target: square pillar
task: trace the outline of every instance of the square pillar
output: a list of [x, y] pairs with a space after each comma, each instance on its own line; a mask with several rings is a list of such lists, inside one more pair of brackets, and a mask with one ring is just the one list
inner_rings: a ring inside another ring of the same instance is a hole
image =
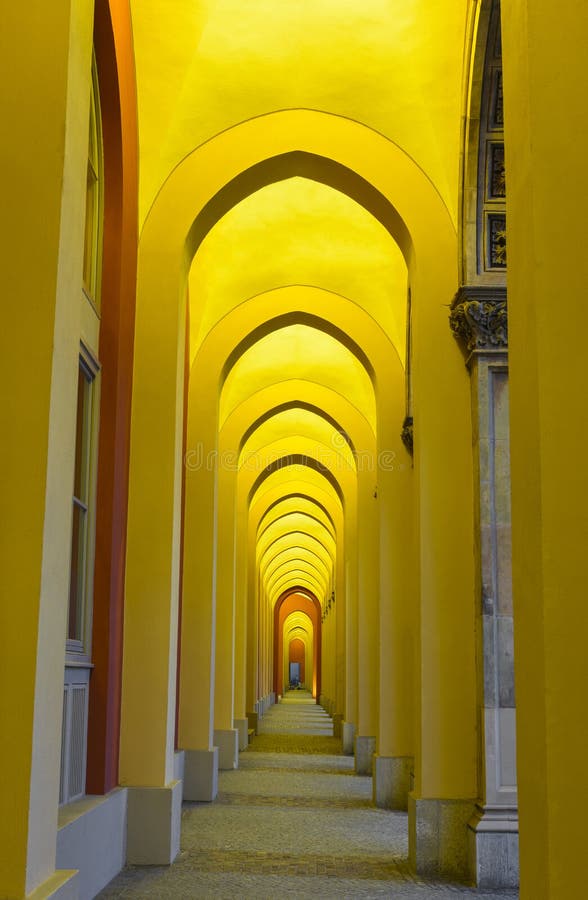
[[248, 745], [248, 736], [249, 722], [247, 718], [235, 718], [233, 721], [233, 725], [238, 733], [238, 749], [240, 752], [246, 749]]
[[373, 759], [376, 747], [376, 736], [358, 736], [355, 737], [355, 770], [357, 775], [372, 775], [373, 767]]
[[350, 722], [342, 721], [342, 737], [343, 753], [349, 756], [353, 756], [355, 751], [355, 725]]
[[480, 772], [478, 805], [469, 826], [469, 877], [479, 888], [512, 888], [518, 885], [518, 833], [514, 667], [514, 646], [510, 494], [510, 441], [508, 363], [508, 329], [506, 289], [468, 286], [461, 289], [453, 302], [450, 323], [463, 348], [471, 378], [476, 532], [476, 590], [479, 601], [476, 609], [479, 645], [477, 658], [483, 763]]
[[471, 800], [437, 799], [421, 799], [410, 793], [408, 799], [409, 841], [409, 860], [412, 870], [417, 874], [429, 879], [468, 882], [469, 876], [469, 866], [468, 851], [469, 847], [468, 822], [475, 806]]
[[412, 787], [414, 764], [414, 757], [385, 757], [374, 753], [373, 762], [373, 796], [374, 804], [380, 808], [405, 811], [408, 809], [408, 795]]
[[219, 729], [215, 729], [214, 734], [214, 744], [218, 749], [218, 765], [220, 770], [228, 770], [238, 768], [239, 740], [239, 733], [236, 728], [223, 730]]
[[218, 791], [219, 754], [216, 746], [209, 750], [191, 750], [185, 751], [183, 797], [184, 801], [199, 802], [211, 802], [216, 798]]
[[174, 781], [164, 787], [132, 787], [128, 789], [127, 828], [127, 863], [131, 865], [169, 865], [175, 860], [180, 848], [182, 785], [181, 781]]

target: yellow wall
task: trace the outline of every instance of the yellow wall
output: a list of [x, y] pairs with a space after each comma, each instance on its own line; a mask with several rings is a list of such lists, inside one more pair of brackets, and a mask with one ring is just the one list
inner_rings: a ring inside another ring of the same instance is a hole
[[[0, 450], [4, 523], [11, 523], [0, 545], [2, 580], [2, 671], [0, 677], [2, 722], [10, 722], [0, 752], [1, 792], [9, 815], [3, 816], [0, 837], [0, 895], [10, 897], [23, 896], [52, 875], [55, 861], [66, 611], [68, 593], [76, 386], [81, 320], [83, 226], [91, 64], [92, 4], [83, 2], [70, 11], [69, 3], [49, 11], [44, 3], [3, 10], [2, 51], [3, 84], [20, 85], [20, 89], [1, 92], [2, 120], [9, 124], [10, 140], [3, 140], [0, 155], [4, 215], [0, 224], [3, 259], [5, 333], [12, 335], [0, 354], [2, 407], [7, 418]], [[47, 39], [51, 41], [51, 67], [46, 65]]]
[[586, 641], [588, 614], [585, 602], [586, 548], [588, 540], [587, 471], [584, 458], [588, 432], [584, 407], [588, 386], [583, 355], [571, 330], [583, 322], [585, 288], [588, 272], [585, 249], [585, 217], [588, 183], [585, 155], [586, 121], [577, 111], [584, 109], [586, 87], [585, 50], [588, 39], [588, 13], [583, 3], [565, 0], [554, 10], [543, 0], [503, 5], [505, 122], [508, 181], [507, 206], [509, 234], [509, 335], [511, 394], [513, 561], [518, 762], [521, 835], [521, 895], [524, 900], [581, 896], [585, 889], [582, 866], [586, 786], [582, 773], [588, 751], [588, 725], [584, 711], [584, 687], [588, 680]]
[[386, 230], [367, 210], [339, 191], [306, 178], [293, 177], [260, 189], [228, 211], [202, 242], [190, 272], [190, 291], [196, 300], [192, 322], [192, 353], [209, 329], [238, 302], [277, 286], [289, 284], [314, 285], [354, 299], [377, 321], [393, 343], [400, 358], [404, 361], [406, 318], [406, 266], [397, 245]]

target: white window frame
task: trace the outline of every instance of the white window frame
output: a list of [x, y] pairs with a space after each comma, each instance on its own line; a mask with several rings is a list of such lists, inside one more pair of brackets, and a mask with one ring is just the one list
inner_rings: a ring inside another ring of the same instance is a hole
[[[66, 634], [66, 664], [91, 664], [92, 622], [95, 554], [97, 470], [99, 423], [100, 387], [100, 365], [91, 352], [84, 344], [80, 344], [79, 367], [89, 379], [90, 393], [90, 403], [88, 433], [88, 450], [87, 475], [88, 481], [86, 510], [87, 520], [83, 569], [83, 593], [81, 613], [82, 620], [81, 639], [69, 638]], [[72, 501], [74, 505], [80, 503], [72, 492]], [[69, 600], [68, 602], [68, 625], [69, 623]], [[73, 509], [72, 511], [72, 530], [73, 528]]]

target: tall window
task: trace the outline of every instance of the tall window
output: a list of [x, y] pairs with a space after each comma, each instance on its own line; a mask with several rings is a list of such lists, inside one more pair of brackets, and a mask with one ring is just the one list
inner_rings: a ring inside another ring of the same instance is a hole
[[93, 485], [93, 461], [94, 383], [96, 373], [87, 360], [81, 357], [79, 362], [77, 400], [76, 442], [73, 499], [72, 538], [67, 645], [68, 652], [89, 654], [89, 612], [88, 605], [91, 600], [91, 555], [90, 541], [93, 521], [91, 505], [91, 493]]
[[100, 283], [102, 236], [102, 221], [103, 159], [98, 86], [96, 67], [93, 60], [86, 181], [86, 202], [83, 238], [83, 268], [82, 305], [86, 304], [91, 316], [85, 316], [86, 330], [95, 331], [84, 336], [90, 345], [81, 347], [77, 378], [75, 461], [73, 477], [71, 555], [64, 680], [61, 763], [60, 804], [70, 803], [85, 795], [89, 692], [92, 668], [91, 643], [94, 557], [95, 495], [97, 463], [99, 366], [96, 360], [99, 332]]
[[100, 291], [102, 203], [103, 181], [103, 163], [101, 117], [96, 66], [93, 59], [92, 72], [92, 87], [90, 111], [87, 172], [86, 185], [86, 201], [84, 243], [83, 282], [85, 292], [98, 311], [100, 304]]
[[83, 349], [79, 360], [77, 394], [77, 403], [70, 576], [64, 685], [61, 763], [60, 803], [64, 804], [80, 798], [85, 794], [88, 703], [91, 671], [91, 640], [95, 510], [94, 503], [97, 433], [97, 367]]

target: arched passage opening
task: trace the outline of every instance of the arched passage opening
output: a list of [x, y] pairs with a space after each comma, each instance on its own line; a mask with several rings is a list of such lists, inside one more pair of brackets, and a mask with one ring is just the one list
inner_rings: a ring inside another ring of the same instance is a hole
[[313, 633], [312, 677], [307, 686], [314, 698], [319, 698], [321, 691], [321, 608], [320, 603], [316, 596], [308, 589], [295, 586], [286, 590], [276, 601], [273, 612], [274, 652], [274, 679], [273, 688], [276, 696], [282, 695], [287, 686], [284, 680], [284, 667], [283, 662], [285, 658], [284, 637], [284, 625], [289, 616], [297, 612], [305, 613], [312, 625]]
[[[361, 194], [354, 172], [382, 198], [387, 211], [372, 215], [385, 226], [402, 252], [411, 282], [414, 317], [414, 409], [419, 421], [419, 439], [415, 443], [415, 491], [411, 496], [419, 510], [406, 527], [402, 505], [412, 483], [395, 422], [402, 422], [404, 393], [401, 355], [383, 351], [381, 325], [364, 311], [359, 342], [353, 327], [360, 310], [351, 301], [334, 304], [325, 320], [337, 321], [344, 335], [352, 336], [367, 359], [374, 359], [376, 435], [373, 431], [367, 461], [377, 459], [377, 475], [365, 465], [358, 474], [354, 511], [350, 516], [346, 491], [343, 516], [361, 524], [356, 547], [346, 545], [351, 575], [338, 568], [334, 592], [349, 612], [349, 624], [336, 645], [347, 642], [345, 665], [355, 667], [344, 702], [370, 757], [378, 732], [386, 755], [409, 755], [411, 727], [405, 714], [397, 718], [389, 697], [403, 695], [405, 654], [395, 652], [379, 659], [377, 631], [382, 628], [401, 647], [402, 627], [420, 629], [420, 615], [445, 623], [440, 611], [448, 602], [464, 608], [455, 619], [468, 635], [471, 567], [467, 561], [457, 573], [447, 565], [453, 543], [471, 538], [471, 492], [452, 495], [452, 477], [467, 485], [471, 465], [463, 370], [443, 352], [447, 331], [445, 305], [454, 288], [455, 229], [438, 192], [401, 149], [355, 123], [298, 109], [245, 123], [192, 153], [170, 177], [145, 223], [140, 251], [133, 443], [138, 455], [131, 463], [131, 515], [133, 542], [128, 555], [129, 641], [124, 643], [131, 674], [136, 653], [133, 614], [161, 620], [163, 635], [175, 627], [175, 586], [179, 580], [181, 410], [183, 406], [184, 310], [188, 272], [196, 247], [203, 245], [195, 223], [215, 195], [245, 171], [263, 179], [249, 193], [272, 181], [272, 167], [264, 162], [303, 151], [319, 160], [317, 178], [332, 187], [329, 159], [349, 175], [348, 196]], [[210, 655], [182, 654], [180, 697], [180, 742], [183, 747], [210, 753], [213, 718], [209, 709], [193, 709], [195, 688], [212, 708], [219, 693], [216, 668], [220, 658], [231, 659], [230, 648], [213, 658], [212, 646], [219, 634], [218, 561], [220, 557], [216, 470], [187, 472], [186, 495], [183, 635], [204, 634], [211, 644]], [[429, 797], [469, 794], [474, 754], [464, 750], [465, 767], [456, 763], [454, 733], [461, 734], [463, 748], [474, 746], [471, 681], [462, 677], [473, 661], [472, 641], [464, 638], [461, 665], [455, 662], [455, 625], [441, 635], [423, 627], [423, 640], [447, 662], [447, 708], [440, 720], [446, 741], [428, 728], [430, 707], [437, 703], [433, 673], [418, 697], [419, 739], [427, 752], [417, 757], [416, 788]], [[269, 301], [295, 302], [294, 311], [315, 314], [316, 286], [288, 284], [242, 300], [223, 320], [224, 328], [210, 330], [194, 358], [190, 375], [187, 440], [208, 453], [217, 451], [219, 431], [230, 420], [218, 418], [223, 367], [240, 341], [255, 330], [250, 314], [264, 312], [255, 326], [276, 317]], [[256, 480], [237, 479], [236, 508], [238, 542], [234, 553], [245, 560], [226, 572], [244, 574], [245, 596], [254, 598], [250, 624], [260, 642], [252, 651], [260, 663], [250, 695], [269, 690], [272, 681], [270, 607], [260, 603], [254, 561], [255, 536], [248, 517], [258, 497], [249, 494]], [[379, 604], [379, 596], [414, 596], [418, 582], [403, 563], [417, 555], [424, 558], [412, 622], [406, 612]], [[313, 464], [324, 482], [330, 469], [296, 440], [280, 441], [280, 458]], [[277, 576], [272, 593], [304, 583], [317, 593], [321, 581], [297, 569]], [[162, 647], [153, 689], [165, 692], [169, 683], [169, 643]], [[166, 717], [143, 736], [165, 746]], [[149, 783], [164, 762], [167, 775], [173, 762], [166, 750], [141, 783]], [[449, 683], [464, 695], [460, 704], [449, 703]], [[266, 411], [256, 409], [237, 438], [237, 446], [248, 427]], [[132, 758], [136, 735], [121, 742]], [[154, 418], [159, 426], [157, 442], [148, 440]], [[368, 189], [364, 209], [374, 207], [375, 197]], [[224, 681], [232, 695], [231, 663]], [[192, 518], [195, 509], [207, 528], [201, 529]], [[232, 622], [232, 602], [226, 604], [227, 622]], [[419, 526], [412, 548], [412, 520]], [[137, 719], [137, 728], [145, 733], [145, 721]], [[437, 377], [442, 359], [445, 378]], [[269, 387], [260, 381], [257, 394]], [[381, 687], [387, 702], [378, 702]]]

